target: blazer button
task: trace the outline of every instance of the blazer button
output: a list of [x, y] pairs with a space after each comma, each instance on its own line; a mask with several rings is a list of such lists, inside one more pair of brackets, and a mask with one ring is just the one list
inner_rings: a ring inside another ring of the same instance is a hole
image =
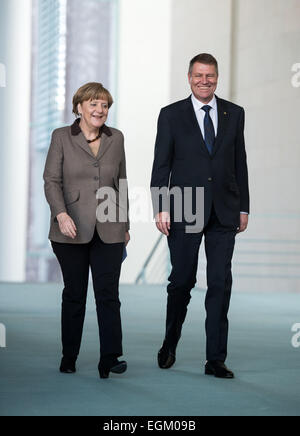
[[94, 178], [95, 181], [99, 180], [99, 178], [100, 177], [96, 176]]
[[209, 176], [208, 181], [212, 181], [212, 178], [210, 177]]
[[99, 163], [94, 163], [93, 166], [95, 167], [99, 167]]

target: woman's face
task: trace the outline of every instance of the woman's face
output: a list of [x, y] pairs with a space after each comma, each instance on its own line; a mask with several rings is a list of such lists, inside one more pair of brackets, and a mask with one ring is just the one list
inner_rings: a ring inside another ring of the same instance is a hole
[[101, 128], [106, 121], [108, 114], [109, 109], [108, 106], [108, 102], [105, 100], [98, 100], [94, 99], [94, 100], [85, 101], [81, 104], [78, 105], [78, 111], [81, 115], [81, 119], [85, 122], [88, 127], [93, 128]]

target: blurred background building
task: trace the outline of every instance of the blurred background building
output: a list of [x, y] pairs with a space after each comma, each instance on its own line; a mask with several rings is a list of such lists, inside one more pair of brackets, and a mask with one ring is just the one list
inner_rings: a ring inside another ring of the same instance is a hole
[[[247, 232], [238, 236], [233, 266], [235, 276], [234, 289], [244, 291], [300, 291], [300, 207], [297, 190], [300, 185], [300, 137], [299, 126], [300, 92], [300, 1], [293, 0], [125, 0], [0, 0], [0, 238], [0, 281], [29, 282], [59, 281], [60, 273], [48, 241], [49, 211], [44, 197], [42, 174], [52, 129], [74, 122], [71, 106], [73, 93], [86, 81], [100, 81], [110, 90], [115, 101], [110, 113], [109, 124], [122, 130], [125, 135], [131, 214], [131, 240], [122, 273], [122, 282], [133, 283], [138, 279], [150, 283], [164, 283], [167, 279], [169, 265], [165, 239], [161, 238], [151, 220], [151, 205], [145, 200], [147, 221], [139, 222], [134, 218], [141, 214], [137, 199], [139, 190], [149, 190], [157, 118], [160, 108], [174, 101], [185, 98], [190, 94], [187, 78], [188, 63], [193, 56], [202, 52], [211, 52], [219, 60], [220, 78], [217, 94], [244, 107], [246, 111], [246, 137], [251, 195], [251, 215]], [[198, 286], [205, 289], [205, 259], [202, 247], [199, 263]]]

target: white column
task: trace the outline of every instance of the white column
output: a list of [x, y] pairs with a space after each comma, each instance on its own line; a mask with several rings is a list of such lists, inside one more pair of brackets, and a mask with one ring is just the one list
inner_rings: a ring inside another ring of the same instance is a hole
[[[120, 0], [119, 31], [119, 56], [118, 79], [118, 91], [116, 98], [118, 106], [117, 121], [117, 127], [121, 129], [125, 136], [125, 141], [129, 190], [138, 187], [144, 187], [150, 195], [150, 181], [158, 114], [159, 114], [160, 108], [170, 103], [170, 73], [171, 15], [171, 0]], [[128, 256], [122, 269], [122, 282], [132, 282], [136, 277], [159, 235], [154, 223], [134, 223], [134, 216], [132, 216], [132, 240], [128, 247]], [[134, 212], [134, 199], [130, 204], [132, 212]], [[151, 217], [151, 202], [149, 202], [149, 212]]]
[[1, 89], [1, 119], [0, 138], [1, 148], [0, 175], [0, 196], [1, 202], [0, 225], [0, 281], [23, 281], [25, 277], [26, 249], [27, 217], [29, 146], [30, 98], [31, 33], [31, 0], [2, 0], [1, 4], [6, 15], [1, 19], [2, 28], [1, 33], [5, 38], [5, 46], [2, 45], [3, 52], [0, 61], [5, 65], [6, 75], [6, 87]]

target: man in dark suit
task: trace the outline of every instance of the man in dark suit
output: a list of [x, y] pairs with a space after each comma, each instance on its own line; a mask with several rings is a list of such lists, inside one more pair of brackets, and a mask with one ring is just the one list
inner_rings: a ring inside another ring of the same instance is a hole
[[[190, 63], [188, 78], [193, 94], [186, 99], [170, 105], [162, 109], [159, 116], [151, 183], [152, 196], [156, 188], [180, 189], [182, 193], [181, 201], [172, 196], [170, 209], [164, 207], [161, 201], [153, 200], [154, 212], [157, 228], [167, 236], [172, 268], [169, 280], [165, 339], [158, 355], [158, 363], [161, 368], [170, 368], [175, 362], [177, 346], [191, 296], [190, 293], [196, 282], [199, 247], [204, 234], [207, 263], [207, 290], [205, 302], [206, 314], [206, 355], [205, 374], [214, 375], [221, 378], [233, 378], [234, 374], [224, 365], [227, 354], [228, 324], [227, 314], [229, 307], [232, 283], [231, 264], [236, 234], [245, 230], [248, 224], [249, 204], [248, 176], [244, 136], [244, 108], [219, 98], [215, 94], [218, 81], [218, 65], [215, 57], [204, 53], [193, 58]], [[184, 203], [192, 202], [189, 206], [194, 213], [198, 187], [204, 187], [204, 196], [203, 225], [194, 232], [186, 232], [187, 220], [185, 214], [181, 220], [176, 219], [180, 209], [184, 210]], [[192, 195], [186, 196], [187, 188], [192, 189]]]

